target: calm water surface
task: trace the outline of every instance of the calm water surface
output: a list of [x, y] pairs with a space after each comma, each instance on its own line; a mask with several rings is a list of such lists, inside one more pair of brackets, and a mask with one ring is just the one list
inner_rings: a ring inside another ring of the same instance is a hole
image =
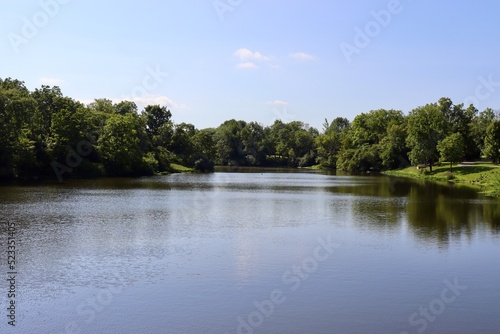
[[13, 329], [7, 323], [7, 284], [2, 283], [0, 333], [188, 333], [398, 333], [500, 333], [500, 201], [482, 197], [469, 189], [383, 177], [339, 176], [305, 172], [283, 173], [218, 173], [207, 175], [186, 174], [135, 179], [68, 180], [63, 183], [0, 186], [0, 277], [4, 283], [7, 278], [7, 222], [15, 223], [17, 231], [17, 326]]

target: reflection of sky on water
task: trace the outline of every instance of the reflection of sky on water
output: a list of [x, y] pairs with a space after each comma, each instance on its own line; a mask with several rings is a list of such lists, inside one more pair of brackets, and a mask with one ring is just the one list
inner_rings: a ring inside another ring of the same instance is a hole
[[[244, 173], [188, 174], [136, 179], [69, 180], [62, 184], [46, 184], [35, 187], [3, 186], [0, 195], [1, 222], [15, 221], [18, 230], [20, 299], [25, 326], [40, 326], [38, 319], [48, 319], [41, 328], [48, 332], [65, 326], [59, 318], [74, 319], [88, 331], [97, 331], [104, 323], [113, 324], [126, 317], [127, 329], [151, 333], [170, 324], [180, 332], [197, 332], [209, 324], [219, 332], [229, 331], [237, 317], [252, 311], [253, 301], [267, 298], [273, 289], [290, 289], [282, 280], [283, 273], [312, 254], [318, 238], [330, 235], [341, 246], [282, 306], [275, 319], [267, 319], [269, 333], [277, 330], [285, 321], [290, 332], [310, 329], [300, 315], [305, 311], [320, 333], [325, 328], [344, 328], [357, 321], [360, 314], [365, 321], [376, 319], [380, 330], [406, 324], [408, 316], [423, 296], [432, 298], [430, 291], [451, 275], [457, 275], [482, 288], [481, 278], [491, 278], [498, 274], [492, 264], [500, 242], [500, 204], [495, 200], [482, 197], [467, 189], [381, 177], [339, 176], [304, 172], [300, 173]], [[86, 324], [76, 311], [79, 303], [106, 289], [121, 285], [125, 288], [92, 324]], [[132, 322], [136, 305], [148, 302], [146, 319], [156, 319], [147, 326]], [[384, 305], [384, 314], [374, 311], [375, 301], [387, 299], [395, 305]], [[473, 297], [460, 306], [465, 309], [482, 308]], [[482, 296], [495, 305], [498, 295], [489, 293]], [[352, 329], [365, 330], [362, 322]], [[0, 242], [4, 244], [5, 233], [1, 233]], [[485, 322], [491, 324], [494, 318], [486, 318]], [[6, 262], [3, 252], [0, 261]]]

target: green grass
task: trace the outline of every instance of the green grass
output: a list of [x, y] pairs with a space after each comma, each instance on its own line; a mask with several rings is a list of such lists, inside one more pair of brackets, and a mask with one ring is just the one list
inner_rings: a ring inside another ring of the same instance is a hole
[[179, 164], [173, 163], [171, 163], [170, 166], [171, 172], [176, 173], [186, 173], [193, 172], [196, 171], [192, 168], [184, 166]]
[[301, 167], [304, 169], [319, 170], [323, 169], [320, 164], [315, 165], [306, 167]]
[[500, 167], [489, 162], [479, 162], [469, 166], [453, 166], [453, 170], [451, 173], [449, 163], [444, 163], [440, 166], [434, 166], [431, 173], [428, 168], [418, 170], [416, 167], [409, 167], [404, 169], [388, 171], [382, 173], [387, 175], [405, 177], [428, 180], [449, 182], [463, 185], [467, 185], [478, 189], [480, 193], [490, 196], [500, 197]]

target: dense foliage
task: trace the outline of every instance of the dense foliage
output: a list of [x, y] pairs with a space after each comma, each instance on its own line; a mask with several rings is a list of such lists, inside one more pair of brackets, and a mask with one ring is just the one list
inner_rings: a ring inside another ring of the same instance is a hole
[[449, 98], [442, 98], [438, 102], [415, 108], [407, 116], [397, 110], [375, 110], [356, 116], [352, 122], [339, 116], [330, 122], [326, 118], [322, 132], [299, 121], [285, 123], [278, 119], [270, 126], [239, 120], [228, 120], [218, 127], [200, 130], [191, 124], [173, 122], [171, 112], [165, 107], [151, 104], [139, 112], [135, 103], [127, 101], [115, 103], [107, 99], [98, 99], [87, 105], [65, 96], [58, 87], [43, 86], [30, 92], [22, 81], [0, 78], [0, 178], [75, 177], [148, 175], [171, 171], [171, 162], [191, 167], [202, 172], [212, 171], [215, 165], [307, 167], [314, 165], [353, 172], [370, 172], [422, 164], [431, 166], [440, 159], [454, 164], [465, 159], [472, 160], [485, 156], [500, 163], [500, 119], [493, 110], [487, 109], [481, 113], [472, 105], [466, 108], [461, 104], [453, 104]]

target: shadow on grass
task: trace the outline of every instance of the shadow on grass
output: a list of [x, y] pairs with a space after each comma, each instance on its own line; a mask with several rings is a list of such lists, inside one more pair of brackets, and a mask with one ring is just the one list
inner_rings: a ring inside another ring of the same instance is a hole
[[471, 174], [480, 173], [491, 171], [497, 169], [497, 167], [491, 166], [493, 167], [483, 166], [454, 166], [453, 169], [453, 173], [455, 173], [461, 175], [467, 175]]

